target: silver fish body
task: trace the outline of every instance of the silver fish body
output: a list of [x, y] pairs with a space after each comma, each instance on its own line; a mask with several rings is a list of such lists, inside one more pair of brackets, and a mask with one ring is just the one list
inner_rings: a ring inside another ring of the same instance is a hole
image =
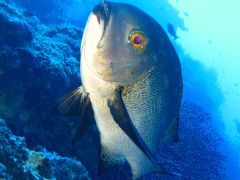
[[181, 76], [177, 76], [180, 72], [171, 73], [172, 77], [170, 77], [166, 74], [161, 73], [161, 67], [158, 65], [153, 68], [148, 76], [134, 87], [123, 97], [126, 107], [135, 126], [137, 130], [151, 151], [155, 154], [158, 149], [159, 144], [173, 141], [177, 141], [177, 130], [178, 126], [179, 110], [181, 94], [182, 87]]
[[[166, 74], [162, 73], [162, 67], [158, 64], [149, 71], [144, 78], [140, 80], [133, 86], [127, 88], [126, 93], [123, 97], [124, 104], [125, 104], [132, 121], [138, 132], [149, 149], [154, 155], [158, 151], [158, 147], [160, 143], [175, 141], [177, 137], [178, 119], [182, 88], [181, 74], [180, 69], [174, 69], [172, 73], [168, 73]], [[85, 61], [82, 61], [82, 80], [83, 84], [90, 96], [95, 115], [95, 119], [100, 133], [102, 146], [106, 147], [111, 154], [118, 158], [122, 156], [126, 158], [130, 165], [132, 170], [133, 178], [137, 178], [151, 172], [159, 172], [159, 170], [120, 128], [115, 122], [107, 104], [107, 100], [114, 90], [117, 85], [112, 83], [106, 82], [93, 76], [90, 71], [84, 64]]]
[[[113, 156], [118, 159], [122, 156], [127, 160], [131, 167], [132, 174], [134, 179], [138, 178], [142, 176], [151, 172], [158, 172], [159, 170], [146, 156], [134, 143], [125, 133], [115, 122], [107, 104], [108, 95], [114, 92], [115, 85], [112, 85], [112, 83], [107, 83], [104, 81], [97, 79], [89, 74], [88, 74], [85, 80], [83, 77], [83, 84], [87, 86], [86, 91], [89, 92], [90, 97], [94, 112], [96, 122], [100, 135], [101, 144], [109, 153], [109, 157]], [[130, 93], [123, 98], [127, 108], [134, 123], [139, 132], [149, 148], [155, 153], [160, 142], [158, 137], [162, 128], [159, 129], [159, 125], [156, 126], [156, 121], [161, 118], [155, 118], [157, 114], [161, 114], [158, 108], [156, 113], [153, 108], [149, 105], [144, 103], [152, 101], [152, 96], [148, 96], [150, 92], [148, 90], [148, 94], [142, 94], [146, 89], [142, 88], [140, 84], [139, 89], [135, 89]], [[102, 89], [103, 87], [104, 91], [100, 91], [96, 92], [96, 89]], [[139, 119], [144, 121], [143, 123], [139, 123]], [[88, 71], [86, 67], [83, 72]], [[94, 84], [95, 88], [92, 88], [92, 84]], [[151, 98], [146, 99], [146, 95]], [[141, 119], [148, 116], [145, 120]], [[147, 120], [148, 124], [144, 124]], [[143, 81], [147, 83], [147, 80]], [[137, 102], [135, 98], [138, 98]], [[155, 138], [154, 135], [158, 135]], [[151, 75], [148, 77], [151, 78]], [[141, 102], [139, 101], [144, 100]]]
[[131, 167], [133, 178], [135, 179], [152, 172], [157, 172], [168, 175], [172, 174], [156, 161], [155, 154], [160, 143], [172, 142], [177, 140], [177, 133], [179, 117], [179, 111], [182, 94], [182, 78], [180, 62], [175, 50], [166, 34], [160, 25], [151, 17], [136, 7], [122, 3], [104, 2], [96, 6], [90, 15], [84, 31], [81, 47], [81, 63], [80, 67], [82, 86], [78, 88], [74, 91], [56, 106], [55, 111], [65, 114], [75, 114], [80, 116], [81, 121], [74, 139], [79, 139], [91, 124], [92, 120], [95, 120], [99, 131], [102, 148], [100, 153], [99, 172], [102, 172], [112, 166], [116, 165], [121, 157], [125, 158]]

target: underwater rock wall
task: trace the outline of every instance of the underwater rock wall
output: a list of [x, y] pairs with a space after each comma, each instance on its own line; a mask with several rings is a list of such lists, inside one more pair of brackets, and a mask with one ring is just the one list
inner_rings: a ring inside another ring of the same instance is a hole
[[79, 162], [75, 160], [66, 157], [62, 157], [55, 153], [51, 153], [43, 148], [39, 148], [34, 151], [29, 150], [26, 146], [25, 138], [16, 136], [8, 129], [4, 120], [0, 119], [0, 179], [16, 179], [20, 180], [33, 179], [83, 179], [85, 180], [90, 179], [87, 171], [83, 165]]
[[6, 120], [9, 127], [18, 135], [25, 136], [28, 145], [31, 149], [37, 145], [42, 145], [49, 150], [54, 151], [66, 156], [76, 157], [92, 167], [90, 163], [96, 159], [95, 151], [98, 143], [95, 139], [95, 130], [90, 130], [94, 133], [90, 133], [84, 137], [80, 146], [72, 146], [71, 141], [79, 122], [79, 118], [68, 118], [51, 115], [51, 111], [57, 101], [75, 88], [80, 85], [79, 70], [79, 61], [80, 55], [79, 53], [82, 31], [73, 26], [67, 25], [46, 26], [40, 23], [38, 19], [22, 9], [16, 7], [4, 1], [0, 1], [0, 92], [0, 117]]
[[97, 0], [46, 0], [8, 0], [13, 2], [18, 6], [22, 8], [27, 9], [28, 13], [32, 14], [38, 17], [40, 21], [44, 24], [55, 24], [70, 23], [83, 28], [85, 24], [89, 14], [94, 5], [101, 1]]
[[65, 11], [64, 12], [64, 7], [65, 7], [71, 2], [68, 0], [64, 1], [54, 0], [48, 1], [50, 0], [10, 0], [13, 2], [17, 5], [26, 9], [32, 14], [36, 16], [40, 19], [41, 22], [46, 23], [56, 24], [63, 23], [67, 21], [67, 15]]

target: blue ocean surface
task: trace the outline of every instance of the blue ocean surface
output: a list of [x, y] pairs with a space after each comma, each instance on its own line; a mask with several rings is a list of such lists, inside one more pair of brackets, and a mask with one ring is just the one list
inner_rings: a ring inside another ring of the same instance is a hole
[[[93, 8], [102, 1], [96, 0], [0, 0], [0, 179], [131, 179], [131, 171], [127, 162], [123, 159], [117, 166], [110, 168], [98, 177], [99, 145], [99, 134], [96, 124], [92, 125], [78, 142], [72, 143], [74, 135], [79, 125], [79, 118], [74, 116], [59, 116], [52, 113], [53, 108], [59, 100], [81, 84], [80, 75], [80, 46], [84, 29], [89, 15]], [[176, 172], [177, 176], [168, 176], [161, 174], [150, 174], [141, 179], [220, 179], [235, 180], [240, 179], [240, 48], [240, 25], [239, 21], [240, 13], [240, 2], [236, 0], [189, 1], [185, 0], [153, 0], [149, 1], [139, 0], [108, 0], [112, 2], [120, 2], [132, 4], [145, 12], [155, 19], [166, 32], [178, 55], [181, 63], [183, 79], [183, 93], [178, 132], [179, 140], [173, 144], [159, 145], [159, 151], [156, 155], [156, 160], [170, 172]]]

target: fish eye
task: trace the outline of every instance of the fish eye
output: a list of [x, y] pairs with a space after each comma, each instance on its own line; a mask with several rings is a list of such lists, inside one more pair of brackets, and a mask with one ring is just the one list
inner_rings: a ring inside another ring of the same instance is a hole
[[143, 52], [145, 49], [147, 44], [147, 40], [143, 32], [139, 31], [132, 31], [129, 35], [128, 39], [128, 43], [137, 51], [139, 52]]

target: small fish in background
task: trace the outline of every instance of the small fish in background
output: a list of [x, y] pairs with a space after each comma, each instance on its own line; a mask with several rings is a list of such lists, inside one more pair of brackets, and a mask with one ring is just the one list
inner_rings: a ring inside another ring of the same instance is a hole
[[174, 38], [174, 40], [178, 39], [178, 37], [176, 33], [175, 29], [172, 24], [168, 23], [167, 26], [167, 30], [170, 35]]
[[81, 63], [80, 68], [82, 85], [67, 96], [54, 107], [54, 112], [66, 115], [79, 115], [81, 121], [73, 141], [78, 141], [95, 119], [100, 136], [101, 149], [99, 163], [99, 174], [117, 164], [119, 159], [124, 157], [130, 165], [133, 179], [136, 179], [150, 173], [155, 172], [168, 175], [177, 174], [168, 171], [156, 161], [155, 157], [160, 143], [176, 142], [179, 139], [177, 134], [179, 117], [179, 111], [182, 94], [182, 78], [180, 62], [175, 50], [163, 29], [154, 19], [139, 9], [131, 5], [122, 3], [116, 3], [103, 1], [95, 7], [90, 15], [84, 31], [81, 47]]

